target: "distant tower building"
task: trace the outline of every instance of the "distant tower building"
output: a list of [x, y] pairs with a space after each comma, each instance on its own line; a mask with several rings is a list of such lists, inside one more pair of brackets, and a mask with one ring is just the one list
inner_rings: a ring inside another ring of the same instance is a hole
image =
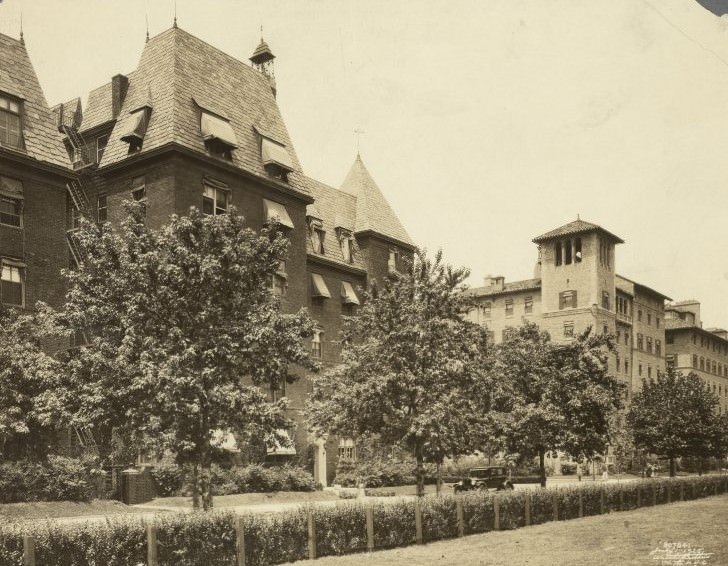
[[261, 36], [261, 41], [250, 58], [253, 68], [260, 72], [267, 77], [274, 96], [276, 95], [276, 85], [274, 69], [274, 62], [275, 56], [268, 45]]

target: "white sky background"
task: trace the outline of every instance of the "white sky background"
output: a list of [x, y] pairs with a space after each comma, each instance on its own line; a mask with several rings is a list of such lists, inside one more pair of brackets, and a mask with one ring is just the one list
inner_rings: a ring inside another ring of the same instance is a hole
[[[597, 223], [627, 240], [617, 251], [617, 272], [677, 299], [700, 299], [704, 326], [728, 326], [728, 18], [718, 18], [692, 0], [560, 0], [384, 1], [176, 0], [179, 26], [226, 52], [246, 61], [258, 43], [262, 22], [265, 38], [275, 54], [279, 104], [306, 174], [338, 187], [356, 155], [354, 128], [362, 128], [361, 153], [365, 163], [414, 240], [431, 251], [442, 247], [448, 262], [472, 268], [471, 285], [479, 286], [485, 273], [506, 275], [506, 281], [532, 277], [537, 252], [531, 238], [577, 218]], [[174, 0], [6, 0], [0, 4], [0, 32], [17, 37], [22, 9], [26, 44], [50, 104], [78, 96], [136, 67], [144, 42], [146, 12], [152, 36], [168, 28], [172, 21]]]

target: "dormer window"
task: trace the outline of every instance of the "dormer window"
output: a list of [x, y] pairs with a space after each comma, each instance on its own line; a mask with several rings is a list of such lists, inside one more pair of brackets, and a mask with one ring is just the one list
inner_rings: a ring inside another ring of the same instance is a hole
[[294, 170], [294, 165], [291, 157], [288, 151], [284, 145], [262, 135], [261, 140], [261, 156], [262, 162], [267, 172], [273, 176], [287, 182], [287, 177], [290, 172]]
[[[142, 147], [152, 109], [150, 105], [145, 105], [132, 111], [127, 119], [123, 133], [120, 139], [129, 144], [129, 148], [128, 153], [131, 154], [140, 151]], [[98, 159], [100, 160], [106, 145], [104, 141], [104, 144], [100, 151], [98, 156], [99, 150], [97, 146]]]
[[276, 202], [265, 199], [263, 199], [265, 218], [267, 222], [276, 221], [282, 226], [293, 230], [294, 225], [284, 205]]
[[22, 148], [21, 110], [21, 103], [17, 100], [0, 94], [0, 145], [10, 146], [16, 148]]
[[313, 253], [321, 255], [324, 255], [325, 251], [325, 233], [322, 222], [320, 219], [309, 217], [309, 234], [312, 245]]
[[236, 135], [228, 118], [220, 111], [215, 111], [202, 105], [196, 100], [201, 109], [200, 128], [203, 139], [210, 154], [228, 160], [232, 161], [232, 150], [238, 147]]
[[349, 263], [353, 263], [354, 259], [354, 246], [353, 248], [354, 242], [353, 237], [350, 231], [343, 228], [338, 228], [340, 245], [342, 252], [342, 256], [345, 262]]

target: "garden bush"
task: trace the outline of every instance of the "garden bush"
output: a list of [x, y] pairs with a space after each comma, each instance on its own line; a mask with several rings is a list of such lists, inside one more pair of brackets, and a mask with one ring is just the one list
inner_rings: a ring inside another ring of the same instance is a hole
[[76, 459], [50, 455], [47, 460], [42, 462], [9, 462], [0, 464], [0, 503], [28, 502], [33, 501], [90, 501], [95, 493], [95, 482], [101, 471], [94, 468], [91, 463]]
[[156, 494], [160, 497], [167, 497], [181, 494], [185, 486], [186, 476], [186, 470], [182, 467], [176, 464], [174, 461], [165, 459], [158, 463], [150, 470], [155, 483]]
[[340, 555], [365, 551], [367, 547], [366, 520], [366, 513], [364, 505], [357, 503], [347, 503], [330, 507], [316, 507], [312, 508], [317, 534], [316, 540], [317, 556]]
[[[344, 487], [355, 487], [362, 483], [366, 487], [377, 488], [415, 484], [415, 461], [407, 460], [362, 460], [354, 462], [350, 460], [345, 460], [337, 465], [337, 470], [334, 482]], [[426, 474], [432, 482], [435, 475], [434, 466], [429, 465], [426, 469]]]

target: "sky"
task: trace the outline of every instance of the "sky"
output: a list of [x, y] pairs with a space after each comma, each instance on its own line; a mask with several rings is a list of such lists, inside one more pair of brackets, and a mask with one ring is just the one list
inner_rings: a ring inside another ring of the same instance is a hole
[[[260, 29], [275, 55], [278, 102], [306, 174], [338, 188], [357, 153], [357, 128], [362, 159], [415, 242], [431, 251], [442, 248], [447, 262], [471, 268], [470, 285], [479, 287], [485, 274], [504, 275], [507, 281], [531, 278], [538, 252], [531, 239], [578, 217], [600, 225], [627, 241], [616, 250], [616, 272], [676, 299], [701, 300], [704, 327], [728, 325], [728, 16], [719, 17], [694, 0], [414, 0], [206, 0], [176, 0], [179, 26], [231, 55], [247, 61], [260, 39]], [[152, 36], [171, 27], [175, 0], [4, 0], [0, 5], [0, 32], [18, 38], [21, 12], [27, 47], [50, 104], [85, 95], [115, 74], [134, 70], [145, 42], [146, 20]], [[701, 0], [719, 13], [723, 0]]]

